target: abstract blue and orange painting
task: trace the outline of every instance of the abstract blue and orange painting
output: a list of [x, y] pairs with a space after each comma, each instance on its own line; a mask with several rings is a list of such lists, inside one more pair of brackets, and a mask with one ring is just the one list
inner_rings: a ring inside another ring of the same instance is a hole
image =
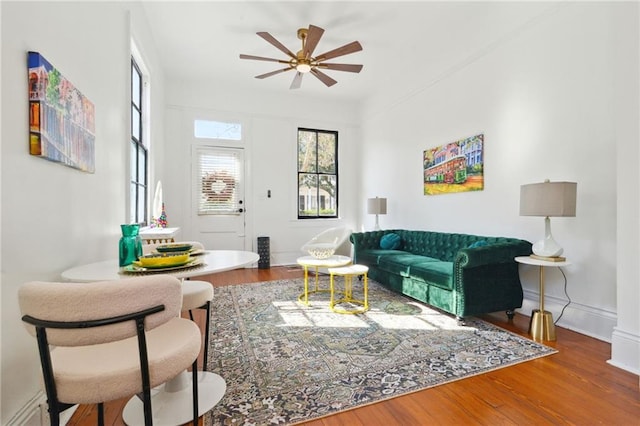
[[28, 52], [29, 109], [30, 135], [29, 150], [31, 155], [37, 156], [91, 173], [95, 173], [95, 106], [85, 96], [39, 53], [35, 52]]

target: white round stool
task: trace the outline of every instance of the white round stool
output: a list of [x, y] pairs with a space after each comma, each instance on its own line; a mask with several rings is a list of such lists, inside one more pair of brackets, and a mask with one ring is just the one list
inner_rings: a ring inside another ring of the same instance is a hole
[[205, 281], [193, 280], [182, 280], [182, 286], [183, 294], [182, 311], [188, 311], [191, 320], [194, 321], [192, 310], [197, 309], [206, 309], [206, 314], [205, 335], [203, 359], [203, 371], [207, 370], [208, 351], [210, 327], [210, 304], [213, 298], [213, 287], [211, 283]]
[[[210, 303], [213, 298], [213, 287], [211, 283], [205, 281], [191, 280], [182, 280], [183, 299], [182, 306], [182, 312], [188, 311], [192, 321], [193, 319], [192, 309], [206, 309], [206, 323], [203, 371], [197, 371], [198, 388], [197, 393], [197, 404], [198, 416], [202, 416], [216, 405], [222, 398], [226, 392], [226, 381], [217, 374], [206, 371], [208, 354], [210, 314]], [[191, 383], [193, 379], [185, 371], [165, 384], [153, 389], [152, 401], [154, 424], [173, 425], [185, 424], [193, 418], [194, 403]], [[134, 426], [144, 424], [142, 404], [137, 396], [130, 399], [123, 410], [123, 418], [126, 424]], [[197, 360], [194, 364], [194, 371], [197, 370]]]
[[[367, 275], [369, 267], [358, 264], [340, 267], [328, 268], [330, 276], [330, 291], [331, 295], [330, 302], [330, 309], [334, 312], [348, 314], [357, 314], [366, 312], [369, 308], [368, 303], [368, 279]], [[353, 298], [353, 276], [363, 276], [363, 300]], [[343, 294], [342, 298], [335, 300], [334, 295], [336, 293], [334, 286], [334, 276], [344, 276], [344, 292], [337, 292]], [[358, 307], [354, 309], [348, 309], [336, 306], [343, 303], [348, 304], [357, 305]]]

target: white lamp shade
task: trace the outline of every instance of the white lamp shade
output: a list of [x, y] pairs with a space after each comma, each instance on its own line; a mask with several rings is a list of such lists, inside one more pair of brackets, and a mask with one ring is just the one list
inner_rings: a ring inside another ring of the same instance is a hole
[[377, 197], [368, 199], [367, 206], [367, 210], [369, 214], [387, 214], [387, 198], [382, 198]]
[[554, 239], [551, 232], [550, 217], [574, 217], [576, 214], [576, 197], [577, 183], [573, 182], [553, 182], [547, 181], [540, 183], [521, 185], [520, 201], [520, 216], [540, 216], [545, 217], [545, 238], [533, 244], [532, 250], [535, 255], [543, 257], [558, 257], [563, 253], [563, 249]]
[[520, 193], [520, 216], [561, 217], [574, 217], [576, 214], [576, 197], [577, 183], [573, 182], [547, 182], [522, 185]]

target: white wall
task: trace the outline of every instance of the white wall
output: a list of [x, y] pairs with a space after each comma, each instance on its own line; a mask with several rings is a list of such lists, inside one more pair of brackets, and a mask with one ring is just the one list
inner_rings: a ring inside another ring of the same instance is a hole
[[[109, 2], [87, 4], [76, 2], [1, 2], [2, 118], [1, 148], [2, 156], [1, 202], [2, 210], [2, 326], [2, 406], [0, 423], [21, 422], [26, 418], [18, 418], [26, 412], [41, 388], [41, 375], [35, 340], [23, 328], [17, 304], [17, 290], [20, 284], [29, 280], [58, 281], [62, 271], [72, 266], [114, 257], [120, 233], [119, 225], [126, 221], [129, 125], [130, 55], [130, 21], [127, 3]], [[39, 51], [95, 105], [96, 129], [96, 170], [93, 175], [28, 155], [28, 141], [27, 54], [28, 50]], [[135, 35], [143, 45], [148, 38], [144, 29], [136, 29]], [[162, 74], [158, 72], [158, 88], [163, 88]], [[153, 98], [162, 103], [162, 94], [159, 90]], [[145, 50], [147, 59], [153, 62], [153, 54]], [[156, 105], [155, 109], [162, 115], [163, 109]], [[157, 145], [162, 146], [162, 138], [157, 138]]]
[[[256, 237], [270, 236], [271, 265], [295, 263], [295, 259], [301, 255], [300, 248], [310, 238], [328, 227], [343, 226], [354, 228], [357, 221], [357, 205], [359, 201], [358, 176], [359, 127], [355, 124], [358, 118], [356, 106], [347, 103], [301, 98], [296, 92], [274, 93], [257, 93], [218, 87], [211, 81], [186, 83], [173, 80], [167, 83], [166, 141], [167, 145], [165, 171], [170, 174], [163, 184], [167, 213], [172, 224], [180, 226], [183, 239], [198, 239], [197, 231], [191, 222], [189, 208], [192, 204], [189, 193], [183, 189], [189, 187], [191, 145], [197, 143], [193, 136], [193, 118], [238, 122], [243, 124], [247, 181], [245, 192], [247, 249], [256, 251]], [[339, 219], [297, 220], [296, 200], [297, 196], [296, 143], [298, 126], [339, 131]], [[198, 142], [204, 144], [216, 144], [210, 140]], [[267, 197], [267, 190], [271, 190], [271, 198]]]
[[612, 17], [616, 23], [616, 46], [614, 59], [617, 66], [614, 83], [617, 101], [615, 105], [615, 115], [617, 122], [617, 243], [617, 323], [612, 336], [612, 354], [610, 363], [617, 366], [640, 374], [640, 310], [640, 265], [638, 258], [640, 251], [640, 173], [638, 167], [640, 163], [640, 63], [640, 33], [639, 29], [640, 9], [637, 3], [612, 8]]
[[[564, 4], [523, 27], [465, 64], [413, 91], [414, 95], [393, 104], [370, 101], [363, 113], [362, 134], [368, 148], [362, 152], [362, 163], [372, 167], [362, 168], [363, 193], [367, 196], [379, 195], [388, 197], [388, 213], [384, 218], [384, 226], [518, 237], [534, 242], [543, 236], [543, 218], [519, 217], [519, 185], [548, 179], [578, 181], [577, 218], [552, 218], [553, 233], [572, 265], [565, 268], [568, 280], [567, 290], [573, 302], [565, 312], [560, 325], [609, 341], [616, 321], [616, 279], [617, 253], [616, 226], [616, 131], [613, 105], [616, 100], [613, 85], [617, 63], [612, 63], [616, 22], [610, 20], [609, 4]], [[485, 190], [480, 192], [431, 196], [422, 195], [422, 150], [477, 134], [485, 134]], [[556, 319], [565, 300], [562, 275], [555, 269], [546, 273], [546, 304]], [[526, 300], [522, 312], [528, 315], [538, 302], [538, 268], [520, 266]], [[626, 61], [638, 61], [636, 51]]]

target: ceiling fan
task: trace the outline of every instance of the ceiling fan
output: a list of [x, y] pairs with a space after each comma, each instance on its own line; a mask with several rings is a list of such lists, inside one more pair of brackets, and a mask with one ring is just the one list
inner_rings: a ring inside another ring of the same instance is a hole
[[256, 34], [261, 37], [287, 55], [291, 59], [277, 59], [250, 55], [240, 54], [240, 59], [247, 59], [282, 63], [287, 64], [286, 68], [281, 69], [256, 76], [255, 78], [262, 79], [278, 74], [294, 70], [296, 74], [289, 89], [300, 88], [304, 74], [311, 73], [329, 88], [338, 82], [320, 70], [322, 69], [358, 73], [362, 70], [363, 65], [329, 63], [324, 61], [363, 50], [358, 40], [316, 56], [312, 56], [315, 49], [324, 33], [324, 29], [310, 24], [308, 28], [299, 28], [296, 36], [301, 40], [302, 48], [295, 54], [267, 32], [257, 32]]

